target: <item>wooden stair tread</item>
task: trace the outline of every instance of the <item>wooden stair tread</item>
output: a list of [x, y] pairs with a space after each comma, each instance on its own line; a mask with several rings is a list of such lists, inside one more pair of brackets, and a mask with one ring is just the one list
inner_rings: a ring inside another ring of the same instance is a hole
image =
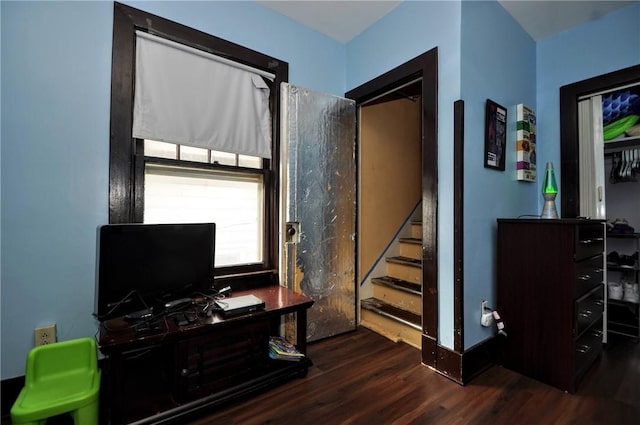
[[399, 238], [400, 243], [401, 242], [413, 244], [418, 245], [422, 245], [422, 240], [417, 238], [413, 238], [409, 237], [410, 238]]
[[421, 318], [420, 316], [405, 310], [393, 306], [380, 300], [373, 298], [368, 298], [361, 301], [361, 307], [374, 312], [391, 319], [402, 323], [417, 330], [421, 331]]
[[421, 268], [421, 260], [402, 256], [395, 256], [393, 257], [387, 257], [386, 260], [388, 262], [407, 265], [409, 266]]
[[394, 288], [403, 291], [417, 295], [422, 295], [421, 285], [404, 280], [395, 278], [390, 276], [383, 276], [381, 277], [372, 278], [371, 280], [373, 284], [378, 284]]

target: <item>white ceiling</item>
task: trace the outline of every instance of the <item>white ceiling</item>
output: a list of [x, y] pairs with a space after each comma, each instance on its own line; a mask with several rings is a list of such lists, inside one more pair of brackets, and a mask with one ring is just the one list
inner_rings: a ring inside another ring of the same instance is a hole
[[[304, 25], [329, 36], [343, 43], [348, 42], [382, 17], [391, 11], [403, 1], [385, 0], [381, 1], [359, 0], [338, 1], [334, 0], [261, 0], [256, 2], [274, 10]], [[639, 1], [560, 1], [498, 0], [503, 6], [535, 40], [541, 40], [586, 22], [596, 19], [622, 7], [626, 7]]]
[[348, 42], [397, 6], [402, 1], [365, 1], [307, 0], [288, 1], [274, 0], [256, 1], [256, 2], [274, 10], [308, 27], [325, 34], [343, 43]]
[[543, 1], [517, 0], [498, 0], [502, 5], [531, 36], [535, 41], [544, 39], [582, 24], [599, 18], [609, 13], [637, 2], [637, 1]]

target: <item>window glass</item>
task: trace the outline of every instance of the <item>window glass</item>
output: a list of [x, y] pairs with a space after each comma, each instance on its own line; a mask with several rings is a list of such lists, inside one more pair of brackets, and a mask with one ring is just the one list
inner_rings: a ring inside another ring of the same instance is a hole
[[192, 161], [199, 162], [208, 162], [208, 149], [202, 148], [192, 147], [180, 145], [180, 160]]
[[147, 164], [145, 168], [144, 207], [144, 223], [163, 223], [216, 222], [216, 267], [258, 263], [262, 262], [263, 250], [264, 196], [262, 175], [236, 172], [228, 173], [210, 170], [198, 170]]
[[262, 158], [258, 157], [242, 155], [238, 155], [238, 165], [242, 167], [261, 169], [262, 167]]
[[177, 145], [172, 143], [168, 143], [145, 139], [144, 144], [144, 151], [146, 156], [173, 159], [177, 159]]
[[211, 150], [211, 163], [214, 163], [222, 165], [226, 165], [237, 166], [237, 154], [216, 151]]

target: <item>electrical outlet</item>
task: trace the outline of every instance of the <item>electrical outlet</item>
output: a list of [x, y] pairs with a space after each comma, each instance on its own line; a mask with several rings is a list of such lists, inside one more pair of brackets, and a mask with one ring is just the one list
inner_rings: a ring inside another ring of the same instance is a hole
[[56, 325], [54, 324], [44, 326], [35, 328], [35, 346], [45, 345], [56, 342]]
[[487, 305], [487, 301], [483, 300], [481, 304], [481, 325], [485, 327], [489, 327], [493, 324], [493, 320], [492, 311]]

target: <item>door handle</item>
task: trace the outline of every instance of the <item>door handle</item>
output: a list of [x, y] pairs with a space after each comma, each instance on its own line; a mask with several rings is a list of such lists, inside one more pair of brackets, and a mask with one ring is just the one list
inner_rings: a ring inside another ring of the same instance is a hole
[[298, 243], [300, 239], [300, 222], [287, 222], [285, 232], [286, 243]]

